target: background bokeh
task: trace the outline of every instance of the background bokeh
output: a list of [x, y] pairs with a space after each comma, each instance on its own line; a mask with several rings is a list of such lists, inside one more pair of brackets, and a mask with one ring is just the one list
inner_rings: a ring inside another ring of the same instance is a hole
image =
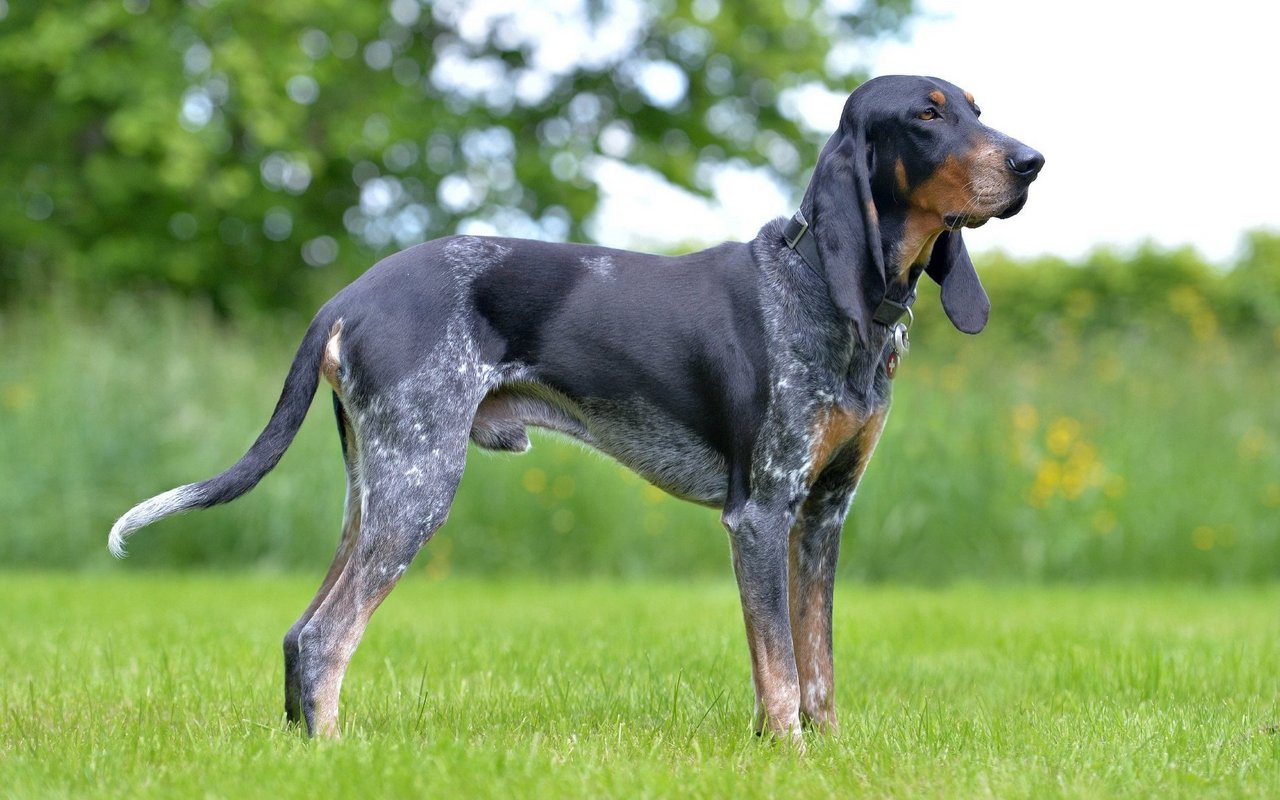
[[[454, 231], [581, 240], [597, 237], [603, 183], [621, 167], [644, 169], [691, 194], [712, 197], [727, 175], [753, 173], [794, 199], [825, 135], [806, 122], [804, 98], [818, 86], [849, 92], [864, 76], [856, 47], [900, 29], [914, 9], [908, 1], [823, 6], [800, 0], [775, 4], [556, 2], [530, 8], [450, 0], [355, 4], [322, 0], [33, 3], [0, 0], [0, 502], [0, 565], [117, 570], [104, 548], [110, 522], [139, 498], [219, 471], [241, 454], [264, 424], [309, 314], [331, 293], [389, 251]], [[992, 325], [978, 338], [952, 331], [926, 286], [888, 427], [847, 524], [841, 573], [862, 579], [942, 582], [963, 578], [1014, 580], [1170, 579], [1267, 581], [1280, 572], [1280, 372], [1280, 235], [1262, 228], [1247, 235], [1230, 263], [1208, 263], [1191, 248], [1101, 248], [1073, 260], [978, 255], [978, 266], [993, 300]], [[452, 518], [414, 566], [437, 578], [460, 572], [615, 575], [728, 574], [728, 548], [715, 513], [671, 499], [602, 457], [546, 435], [523, 457], [473, 453]], [[320, 568], [337, 542], [343, 477], [326, 396], [321, 395], [294, 448], [255, 492], [237, 503], [158, 524], [135, 539], [130, 567]], [[711, 242], [661, 243], [676, 252]], [[643, 231], [653, 221], [640, 215], [625, 224]]]

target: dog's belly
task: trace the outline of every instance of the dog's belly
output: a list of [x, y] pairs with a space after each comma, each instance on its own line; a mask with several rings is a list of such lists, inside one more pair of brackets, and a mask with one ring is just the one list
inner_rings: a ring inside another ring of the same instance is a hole
[[588, 428], [595, 439], [591, 444], [619, 461], [658, 487], [679, 498], [714, 507], [722, 506], [727, 492], [728, 471], [725, 459], [698, 436], [656, 406], [640, 399], [623, 401], [588, 400], [581, 404]]
[[576, 402], [540, 384], [531, 383], [497, 389], [482, 401], [472, 425], [471, 438], [477, 445], [490, 449], [522, 452], [530, 448], [525, 427], [531, 425], [565, 434], [605, 453], [670, 494], [692, 502], [715, 507], [722, 507], [728, 489], [727, 461], [703, 440], [656, 406], [638, 398], [623, 401], [591, 399]]

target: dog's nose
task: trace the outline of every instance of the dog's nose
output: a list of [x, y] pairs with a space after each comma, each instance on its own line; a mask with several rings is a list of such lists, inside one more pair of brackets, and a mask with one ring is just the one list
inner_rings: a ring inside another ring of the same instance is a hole
[[1034, 180], [1043, 166], [1045, 161], [1043, 155], [1037, 151], [1027, 146], [1020, 146], [1009, 157], [1007, 162], [1012, 171], [1022, 178], [1028, 181]]

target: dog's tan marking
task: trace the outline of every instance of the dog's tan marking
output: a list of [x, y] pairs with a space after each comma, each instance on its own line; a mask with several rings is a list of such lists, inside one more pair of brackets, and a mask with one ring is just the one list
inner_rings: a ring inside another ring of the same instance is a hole
[[341, 359], [340, 354], [341, 334], [344, 321], [340, 318], [334, 322], [324, 349], [320, 369], [321, 374], [331, 385], [337, 391], [341, 389], [340, 380]]
[[998, 148], [987, 141], [980, 141], [960, 156], [949, 155], [933, 173], [910, 193], [906, 223], [892, 267], [895, 272], [892, 278], [906, 280], [910, 267], [927, 261], [937, 237], [945, 228], [944, 218], [949, 214], [990, 213], [990, 197], [1003, 195], [1006, 190]]
[[852, 411], [836, 406], [828, 406], [819, 410], [811, 427], [810, 484], [819, 475], [834, 453], [851, 440], [861, 427], [865, 424], [865, 420]]
[[831, 649], [829, 609], [822, 580], [800, 581], [800, 568], [798, 555], [799, 527], [792, 531], [790, 553], [790, 613], [793, 641], [800, 691], [800, 707], [803, 717], [820, 730], [833, 732], [838, 728], [834, 700], [834, 673]]
[[757, 701], [755, 725], [757, 734], [767, 730], [777, 738], [802, 745], [799, 715], [800, 699], [798, 686], [795, 679], [794, 662], [790, 661], [783, 642], [773, 642], [755, 626], [751, 614], [743, 610], [752, 665], [752, 675]]
[[854, 477], [855, 482], [860, 481], [883, 431], [887, 416], [887, 408], [882, 408], [872, 413], [858, 431], [856, 438], [857, 454]]
[[900, 156], [896, 161], [894, 171], [897, 187], [904, 195], [909, 191], [909, 184], [904, 161]]
[[963, 94], [967, 101], [972, 105], [976, 105], [976, 101], [974, 95], [968, 91], [964, 91]]
[[[374, 612], [394, 587], [394, 581], [367, 599], [361, 599], [345, 609], [343, 624], [337, 627], [338, 634], [336, 642], [327, 643], [336, 651], [337, 660], [324, 665], [320, 674], [314, 678], [311, 694], [314, 702], [313, 724], [315, 735], [325, 738], [340, 738], [339, 719], [339, 698], [344, 675], [350, 660], [356, 649]], [[326, 601], [346, 604], [351, 603], [351, 570], [345, 568]]]
[[943, 92], [935, 89], [929, 95], [929, 99], [940, 106], [945, 106], [947, 103], [947, 98]]
[[973, 196], [972, 187], [973, 168], [981, 148], [972, 148], [961, 157], [949, 154], [935, 171], [917, 187], [910, 197], [912, 207], [935, 214], [940, 224], [943, 214], [957, 213], [968, 207]]
[[931, 254], [933, 246], [941, 232], [935, 218], [931, 215], [908, 212], [902, 236], [897, 246], [895, 257], [892, 264], [886, 265], [890, 280], [903, 283], [909, 280], [913, 266], [927, 263]]

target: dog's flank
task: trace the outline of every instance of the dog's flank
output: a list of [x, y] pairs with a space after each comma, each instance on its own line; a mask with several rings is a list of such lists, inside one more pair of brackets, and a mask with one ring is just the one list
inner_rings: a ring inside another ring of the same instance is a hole
[[832, 592], [842, 525], [888, 415], [891, 378], [905, 349], [901, 324], [922, 273], [941, 284], [942, 307], [957, 329], [975, 334], [987, 323], [989, 304], [959, 230], [1018, 213], [1044, 160], [1039, 153], [979, 123], [971, 96], [940, 79], [890, 75], [869, 81], [851, 95], [793, 219], [767, 222], [750, 243], [728, 243], [683, 256], [667, 257], [582, 245], [462, 235], [428, 242], [383, 259], [321, 308], [298, 349], [274, 414], [246, 456], [221, 475], [166, 492], [133, 508], [113, 527], [108, 546], [119, 556], [128, 533], [166, 516], [231, 500], [252, 488], [278, 461], [300, 426], [321, 377], [331, 386], [348, 484], [340, 546], [317, 593], [284, 638], [286, 715], [313, 734], [336, 735], [341, 678], [372, 614], [448, 515], [471, 441], [484, 448], [520, 453], [529, 448], [527, 426], [549, 428], [604, 452], [674, 495], [719, 508], [731, 548], [751, 657], [759, 729], [798, 743], [802, 721], [830, 731], [837, 727], [831, 639]]

